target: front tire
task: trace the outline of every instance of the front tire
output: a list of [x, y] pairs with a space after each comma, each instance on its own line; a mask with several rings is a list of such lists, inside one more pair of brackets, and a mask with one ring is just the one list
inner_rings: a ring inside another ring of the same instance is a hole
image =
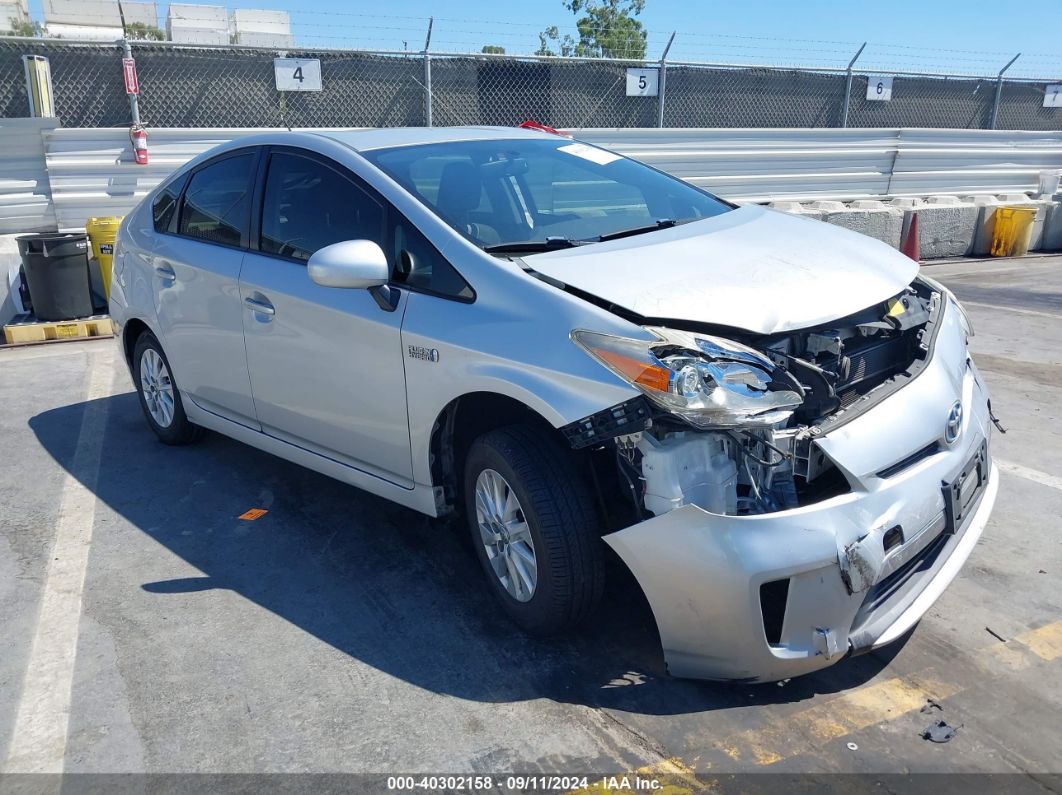
[[508, 426], [487, 433], [472, 443], [466, 458], [464, 492], [467, 519], [475, 550], [486, 574], [489, 586], [508, 616], [524, 630], [535, 635], [555, 634], [572, 628], [594, 612], [604, 588], [604, 559], [600, 525], [593, 499], [565, 449], [540, 432], [524, 426]]
[[169, 363], [158, 340], [151, 332], [145, 331], [138, 338], [134, 347], [132, 372], [141, 407], [149, 425], [161, 442], [170, 445], [186, 445], [196, 441], [202, 435], [202, 429], [189, 422], [184, 410], [181, 396], [172, 377]]

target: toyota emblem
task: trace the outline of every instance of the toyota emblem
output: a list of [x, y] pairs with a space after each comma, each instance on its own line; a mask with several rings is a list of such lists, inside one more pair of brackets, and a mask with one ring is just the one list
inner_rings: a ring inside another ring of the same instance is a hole
[[957, 401], [951, 408], [947, 419], [945, 431], [945, 440], [949, 445], [954, 443], [960, 435], [962, 428], [963, 409], [961, 403]]

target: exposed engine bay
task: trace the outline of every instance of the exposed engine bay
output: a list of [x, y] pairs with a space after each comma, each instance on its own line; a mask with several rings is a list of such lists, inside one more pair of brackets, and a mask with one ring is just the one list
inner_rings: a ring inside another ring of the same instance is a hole
[[[825, 326], [767, 336], [739, 335], [728, 329], [726, 338], [714, 336], [715, 330], [648, 328], [662, 339], [646, 348], [622, 339], [575, 339], [593, 355], [644, 391], [649, 407], [637, 409], [626, 404], [603, 425], [588, 417], [569, 435], [576, 447], [603, 441], [614, 446], [621, 489], [630, 496], [638, 519], [662, 515], [690, 503], [712, 513], [731, 515], [763, 514], [813, 503], [851, 490], [847, 480], [815, 443], [815, 438], [861, 413], [915, 377], [928, 358], [945, 294], [929, 282], [917, 279], [906, 290], [884, 302]], [[625, 423], [638, 430], [622, 433]]]

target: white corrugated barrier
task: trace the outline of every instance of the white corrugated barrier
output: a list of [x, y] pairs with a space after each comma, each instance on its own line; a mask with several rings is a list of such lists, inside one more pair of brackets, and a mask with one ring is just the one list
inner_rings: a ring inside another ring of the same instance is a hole
[[[1035, 192], [1041, 171], [1062, 168], [1062, 132], [904, 129], [583, 129], [577, 137], [634, 157], [732, 200], [747, 202], [830, 199], [847, 200], [901, 196], [957, 195]], [[0, 233], [27, 231], [25, 218], [49, 218], [45, 199], [49, 194], [59, 228], [81, 227], [88, 216], [123, 214], [172, 170], [217, 143], [261, 131], [253, 129], [149, 129], [150, 164], [135, 165], [126, 129], [42, 129], [44, 147], [35, 155], [21, 154], [37, 134], [6, 119], [0, 125]], [[37, 174], [33, 191], [14, 169], [14, 162], [28, 174]], [[46, 157], [47, 185], [41, 186], [42, 154]]]

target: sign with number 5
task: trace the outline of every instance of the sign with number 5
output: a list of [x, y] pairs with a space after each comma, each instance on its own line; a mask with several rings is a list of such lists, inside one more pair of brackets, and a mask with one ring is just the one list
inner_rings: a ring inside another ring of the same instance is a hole
[[321, 64], [319, 59], [274, 58], [274, 65], [276, 89], [280, 91], [322, 91]]
[[659, 70], [655, 68], [627, 68], [626, 73], [626, 96], [657, 96], [659, 88]]
[[891, 100], [893, 81], [893, 76], [869, 75], [868, 80], [866, 99], [872, 101], [887, 101]]

